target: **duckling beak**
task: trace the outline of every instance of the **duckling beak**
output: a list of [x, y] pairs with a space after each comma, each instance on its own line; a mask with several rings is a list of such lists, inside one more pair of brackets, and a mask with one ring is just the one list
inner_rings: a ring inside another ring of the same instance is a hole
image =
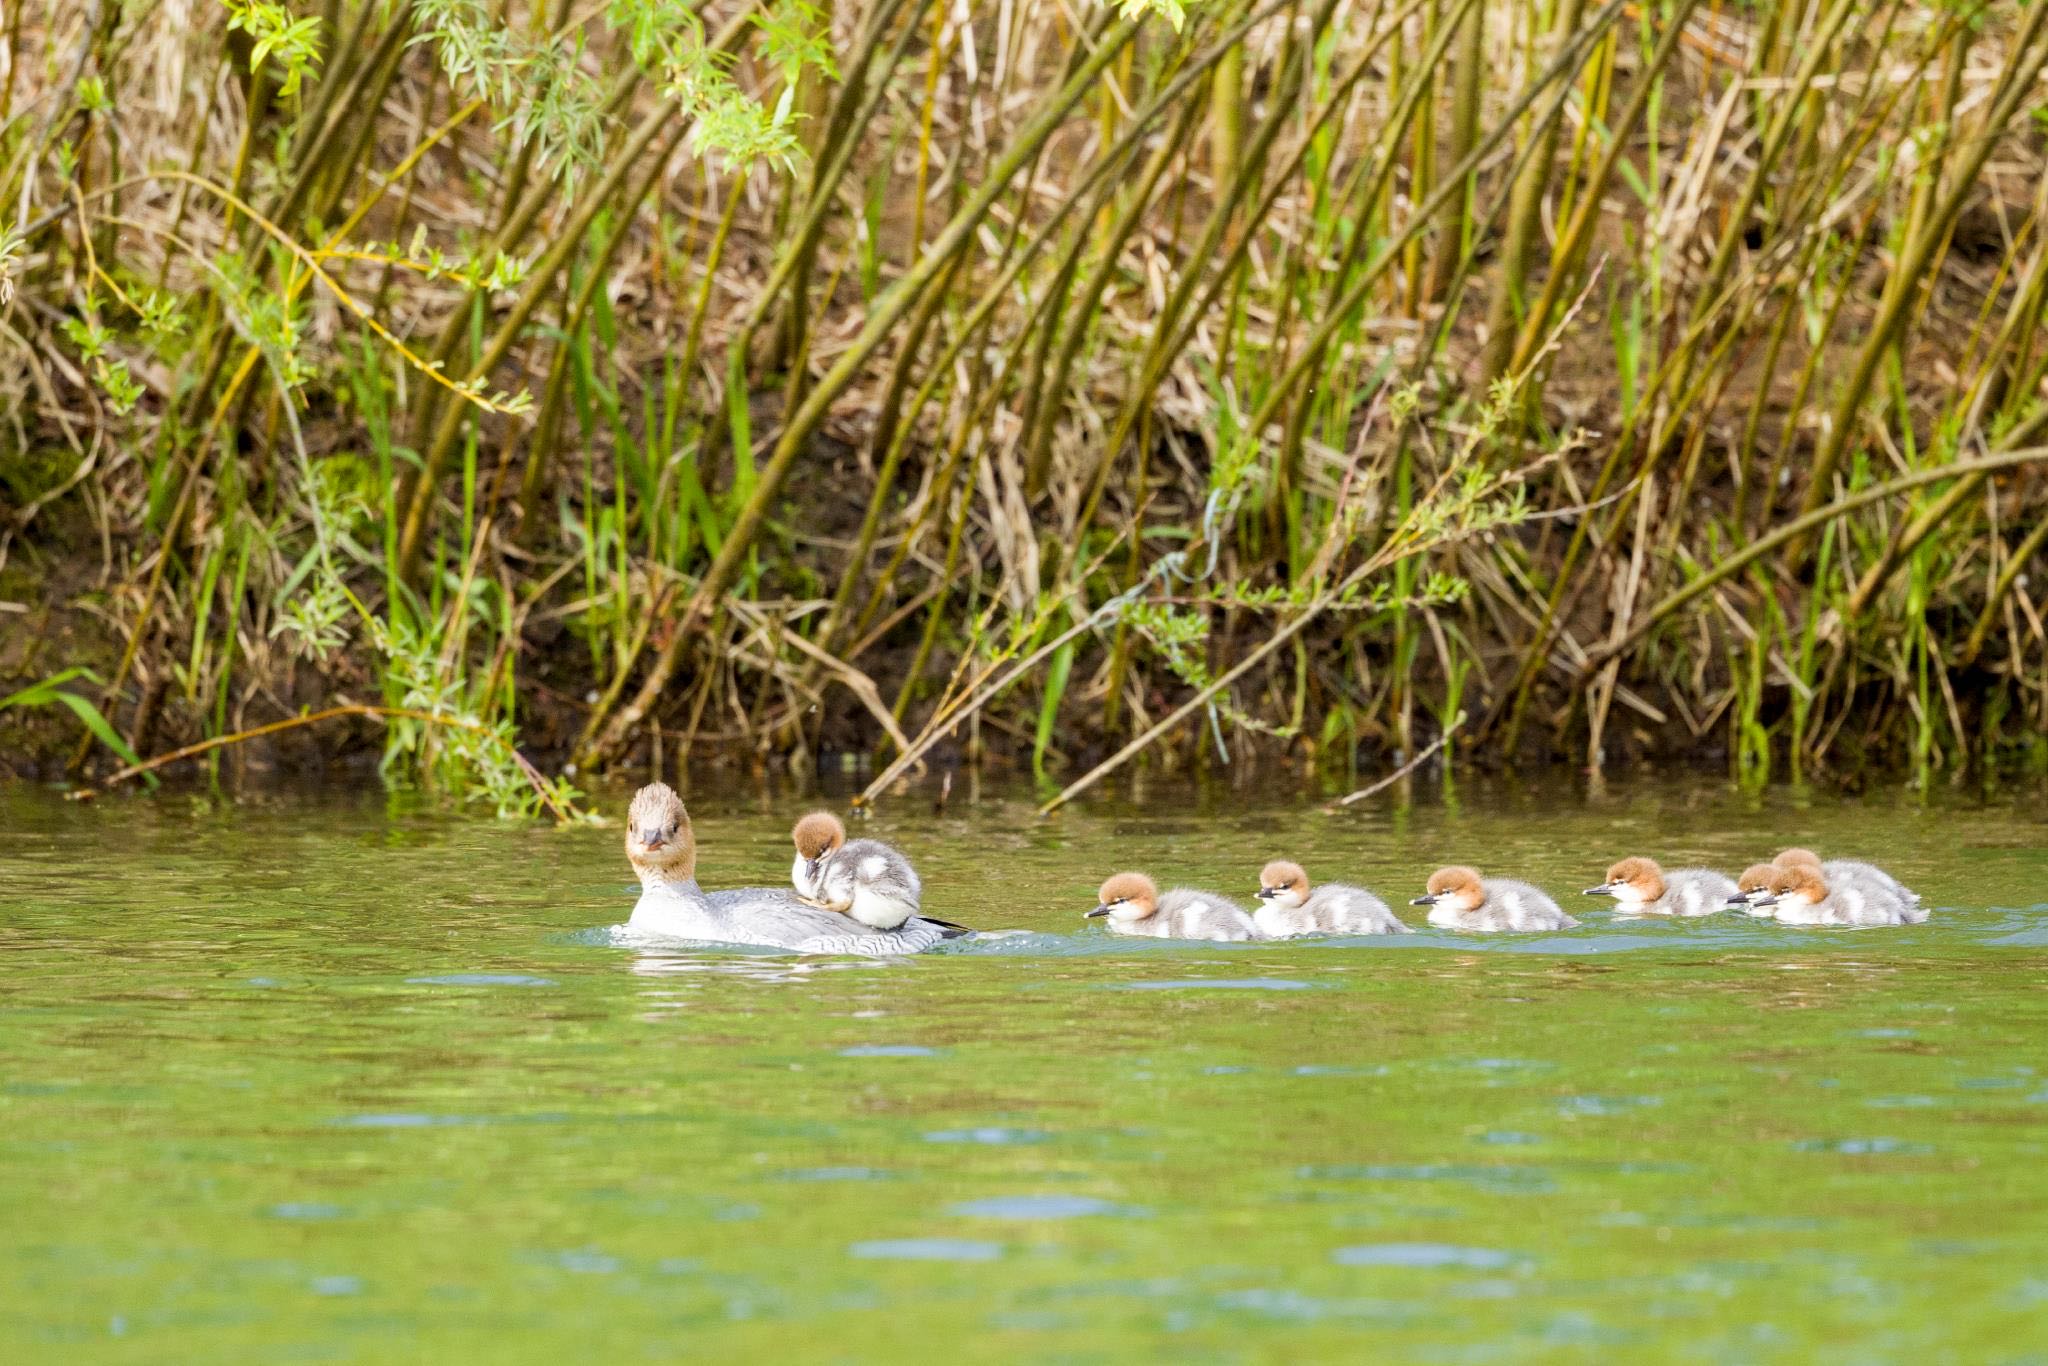
[[1615, 895], [1612, 882], [1585, 889], [1583, 894], [1590, 896], [1611, 896]]
[[664, 834], [659, 828], [644, 830], [641, 835], [641, 841], [646, 848], [654, 850], [664, 847], [667, 842]]
[[1774, 894], [1764, 891], [1750, 893], [1746, 898], [1749, 905], [1767, 907], [1776, 905], [1778, 899]]
[[1263, 887], [1255, 894], [1257, 899], [1264, 900], [1269, 900], [1278, 895], [1280, 889]]
[[1410, 906], [1433, 906], [1439, 898], [1436, 894], [1425, 894], [1410, 901]]
[[1111, 908], [1107, 905], [1098, 905], [1097, 907], [1084, 913], [1084, 918], [1099, 918], [1108, 916], [1111, 912]]

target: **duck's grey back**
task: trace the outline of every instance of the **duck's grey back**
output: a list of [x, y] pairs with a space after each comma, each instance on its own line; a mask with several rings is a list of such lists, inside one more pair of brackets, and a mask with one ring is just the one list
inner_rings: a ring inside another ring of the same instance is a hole
[[[838, 914], [805, 905], [789, 889], [758, 887], [726, 889], [706, 894], [692, 882], [644, 892], [629, 927], [664, 936], [785, 948], [805, 953], [898, 956], [926, 951], [950, 936], [942, 927], [916, 917], [895, 931], [873, 930]], [[662, 899], [643, 917], [651, 897]]]
[[1164, 937], [1226, 941], [1244, 941], [1263, 937], [1249, 914], [1229, 899], [1218, 894], [1193, 889], [1175, 888], [1161, 895], [1155, 914], [1139, 924], [1149, 927], [1139, 931]]
[[1700, 916], [1720, 911], [1737, 894], [1738, 886], [1735, 880], [1715, 870], [1703, 869], [1680, 869], [1664, 874], [1665, 894], [1658, 904], [1668, 914], [1683, 917]]
[[1518, 880], [1487, 878], [1485, 882], [1487, 898], [1475, 915], [1486, 920], [1489, 928], [1525, 931], [1577, 928], [1579, 921], [1563, 911], [1549, 895], [1533, 885]]
[[1868, 927], [1923, 923], [1928, 917], [1927, 911], [1901, 891], [1896, 893], [1881, 883], [1851, 879], [1830, 888], [1830, 894], [1815, 909], [1830, 908], [1829, 918], [1818, 923]]
[[1855, 860], [1830, 860], [1823, 863], [1822, 870], [1831, 886], [1838, 882], [1857, 883], [1884, 893], [1902, 902], [1917, 906], [1920, 897], [1897, 879], [1874, 864]]
[[1385, 901], [1365, 889], [1345, 884], [1327, 883], [1314, 886], [1305, 902], [1299, 908], [1262, 907], [1253, 917], [1263, 932], [1272, 936], [1324, 933], [1357, 935], [1410, 933], [1409, 927], [1398, 919]]

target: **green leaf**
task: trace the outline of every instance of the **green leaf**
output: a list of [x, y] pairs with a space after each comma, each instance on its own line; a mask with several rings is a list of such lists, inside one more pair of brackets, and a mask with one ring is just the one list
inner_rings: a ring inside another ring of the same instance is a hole
[[1074, 656], [1074, 646], [1071, 642], [1060, 647], [1053, 656], [1044, 690], [1034, 739], [1033, 760], [1034, 773], [1041, 778], [1045, 777], [1044, 756], [1057, 720], [1059, 707], [1068, 683]]
[[[82, 678], [96, 684], [102, 681], [91, 669], [74, 666], [0, 700], [0, 710], [18, 707], [61, 705], [72, 711], [98, 741], [131, 765], [139, 765], [142, 761], [114, 729], [96, 705], [87, 698], [61, 690], [61, 684]], [[145, 781], [153, 788], [159, 784], [153, 774], [144, 774]]]
[[73, 693], [59, 691], [52, 694], [51, 699], [68, 707], [99, 741], [131, 765], [139, 765], [142, 761], [132, 748], [115, 731], [100, 711], [90, 700]]
[[11, 696], [0, 700], [0, 711], [16, 706], [44, 705], [49, 699], [48, 694], [64, 683], [79, 678], [95, 683], [102, 683], [100, 677], [89, 668], [79, 666], [69, 668]]

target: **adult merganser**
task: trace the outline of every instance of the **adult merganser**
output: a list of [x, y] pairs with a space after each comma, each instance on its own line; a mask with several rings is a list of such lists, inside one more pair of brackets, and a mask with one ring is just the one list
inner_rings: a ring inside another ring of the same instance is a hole
[[803, 904], [787, 890], [776, 888], [741, 888], [705, 894], [695, 880], [696, 847], [691, 822], [679, 796], [664, 783], [641, 788], [629, 808], [625, 847], [644, 889], [625, 928], [629, 933], [662, 938], [723, 942], [786, 948], [805, 953], [892, 956], [922, 952], [957, 934], [923, 918], [912, 918], [898, 930], [880, 931], [849, 923], [845, 917]]

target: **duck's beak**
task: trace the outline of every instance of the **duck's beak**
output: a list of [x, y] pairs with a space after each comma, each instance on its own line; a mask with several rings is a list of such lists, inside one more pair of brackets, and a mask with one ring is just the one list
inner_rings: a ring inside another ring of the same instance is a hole
[[1613, 883], [1606, 883], [1598, 886], [1585, 889], [1583, 894], [1591, 896], [1614, 896]]
[[819, 875], [822, 857], [807, 860], [806, 867], [807, 874], [814, 882]]
[[1264, 900], [1269, 900], [1276, 896], [1280, 889], [1276, 888], [1267, 888], [1263, 887], [1255, 894], [1257, 899]]
[[1766, 891], [1759, 891], [1748, 894], [1744, 899], [1748, 905], [1765, 907], [1774, 906], [1778, 899], [1775, 895]]
[[1084, 918], [1099, 918], [1108, 916], [1111, 912], [1111, 908], [1107, 905], [1099, 905], [1093, 909], [1084, 913]]
[[1408, 903], [1412, 906], [1433, 906], [1439, 898], [1436, 894], [1427, 894], [1413, 899]]
[[641, 842], [647, 849], [652, 850], [663, 848], [667, 842], [665, 835], [659, 828], [644, 830], [641, 835]]

